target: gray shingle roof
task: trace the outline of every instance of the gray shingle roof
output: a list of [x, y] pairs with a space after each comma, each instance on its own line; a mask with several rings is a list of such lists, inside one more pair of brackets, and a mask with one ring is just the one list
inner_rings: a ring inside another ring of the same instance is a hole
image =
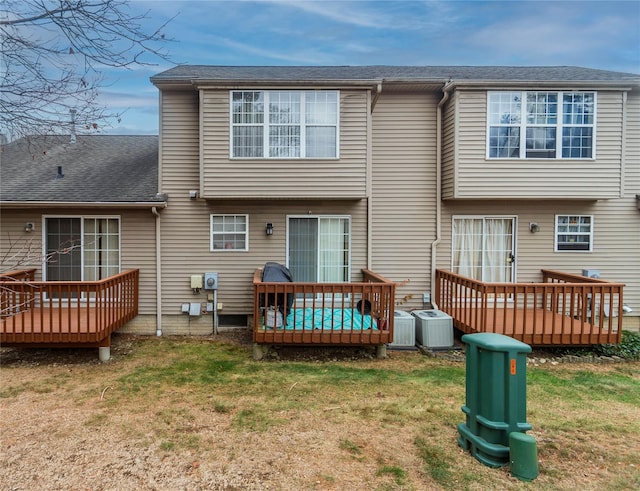
[[192, 81], [209, 81], [213, 82], [236, 81], [309, 81], [368, 81], [381, 80], [407, 82], [425, 81], [429, 82], [466, 81], [495, 81], [596, 82], [621, 82], [640, 84], [640, 75], [588, 68], [568, 66], [533, 66], [529, 67], [507, 66], [226, 66], [180, 65], [151, 77], [151, 81], [156, 84]]
[[[42, 136], [20, 139], [5, 145], [0, 150], [0, 202], [55, 202], [78, 203], [113, 202], [123, 203], [162, 202], [162, 198], [157, 196], [158, 152], [158, 136], [127, 136], [93, 135], [76, 137], [76, 143], [70, 143], [70, 136]], [[60, 166], [64, 178], [56, 177]]]

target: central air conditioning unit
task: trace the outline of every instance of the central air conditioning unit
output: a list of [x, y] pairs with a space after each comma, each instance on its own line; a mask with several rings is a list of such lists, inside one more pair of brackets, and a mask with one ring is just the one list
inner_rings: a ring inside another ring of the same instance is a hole
[[396, 310], [394, 314], [394, 327], [393, 342], [388, 344], [388, 348], [414, 348], [416, 343], [415, 340], [415, 318], [408, 312], [400, 310]]
[[422, 310], [412, 312], [416, 320], [415, 330], [417, 344], [430, 348], [449, 348], [454, 345], [453, 324], [451, 316], [439, 310]]

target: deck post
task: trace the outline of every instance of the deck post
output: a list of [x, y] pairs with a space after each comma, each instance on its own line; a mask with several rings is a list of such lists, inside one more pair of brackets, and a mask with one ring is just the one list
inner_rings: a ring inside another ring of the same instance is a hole
[[377, 359], [386, 359], [387, 355], [387, 345], [385, 344], [379, 344], [381, 345], [376, 345], [376, 355]]
[[105, 362], [109, 361], [110, 357], [110, 346], [105, 346], [107, 347], [100, 347], [98, 348], [99, 352], [99, 359], [101, 362]]
[[259, 361], [263, 359], [266, 354], [268, 353], [270, 346], [271, 345], [262, 345], [254, 342], [253, 347], [253, 358], [255, 361]]

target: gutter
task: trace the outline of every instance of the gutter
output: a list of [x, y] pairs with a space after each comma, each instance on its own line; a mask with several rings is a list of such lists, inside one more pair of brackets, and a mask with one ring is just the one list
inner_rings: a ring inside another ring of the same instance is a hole
[[453, 82], [449, 81], [442, 87], [443, 95], [437, 106], [436, 123], [436, 211], [436, 237], [431, 246], [431, 301], [433, 305], [437, 307], [434, 301], [435, 289], [435, 276], [437, 260], [437, 247], [441, 241], [441, 232], [442, 228], [441, 221], [442, 208], [441, 201], [442, 192], [441, 188], [442, 182], [442, 119], [443, 119], [442, 108], [449, 98], [450, 92], [454, 86]]
[[462, 81], [454, 82], [449, 81], [445, 86], [449, 86], [453, 88], [482, 88], [492, 90], [496, 88], [513, 88], [520, 91], [524, 87], [547, 88], [560, 90], [559, 88], [566, 87], [596, 90], [602, 90], [631, 91], [633, 87], [638, 85], [635, 81], [629, 81], [621, 83], [621, 81], [585, 81], [559, 80], [555, 81], [551, 80], [547, 81], [523, 80], [466, 80]]
[[[345, 87], [374, 88], [382, 84], [383, 81], [379, 79], [374, 80], [356, 79], [351, 80], [345, 79], [323, 80], [290, 80], [256, 79], [248, 80], [244, 79], [234, 80], [230, 79], [226, 80], [203, 80], [193, 79], [189, 81], [195, 89], [237, 89], [243, 87]], [[167, 87], [168, 89], [173, 84], [165, 82], [160, 82], [156, 84], [159, 88]], [[179, 84], [184, 84], [184, 81], [180, 81]]]
[[166, 208], [167, 204], [166, 201], [150, 202], [109, 202], [105, 201], [97, 202], [71, 202], [49, 201], [0, 201], [0, 205], [3, 209], [10, 208], [18, 208], [22, 209], [29, 208], [114, 208], [139, 208], [143, 209], [162, 208]]
[[378, 100], [381, 95], [382, 91], [382, 83], [378, 83], [377, 85], [375, 94], [371, 103], [371, 108], [370, 113], [372, 114], [374, 110]]
[[156, 258], [156, 336], [162, 336], [162, 294], [161, 267], [161, 225], [160, 214], [157, 207], [153, 206], [151, 211], [155, 218], [155, 224]]

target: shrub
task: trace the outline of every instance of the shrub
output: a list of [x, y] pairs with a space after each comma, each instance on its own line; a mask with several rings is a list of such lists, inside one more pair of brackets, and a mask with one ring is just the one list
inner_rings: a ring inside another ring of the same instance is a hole
[[600, 356], [616, 356], [630, 360], [640, 360], [640, 334], [629, 331], [623, 331], [621, 341], [619, 344], [612, 344], [598, 345], [593, 347], [593, 354]]
[[606, 356], [610, 357], [615, 356], [627, 360], [640, 360], [640, 334], [633, 332], [623, 330], [620, 344], [611, 344], [595, 345], [588, 347], [573, 347], [549, 348], [548, 352], [559, 355], [571, 355], [584, 356], [588, 355], [597, 356]]

